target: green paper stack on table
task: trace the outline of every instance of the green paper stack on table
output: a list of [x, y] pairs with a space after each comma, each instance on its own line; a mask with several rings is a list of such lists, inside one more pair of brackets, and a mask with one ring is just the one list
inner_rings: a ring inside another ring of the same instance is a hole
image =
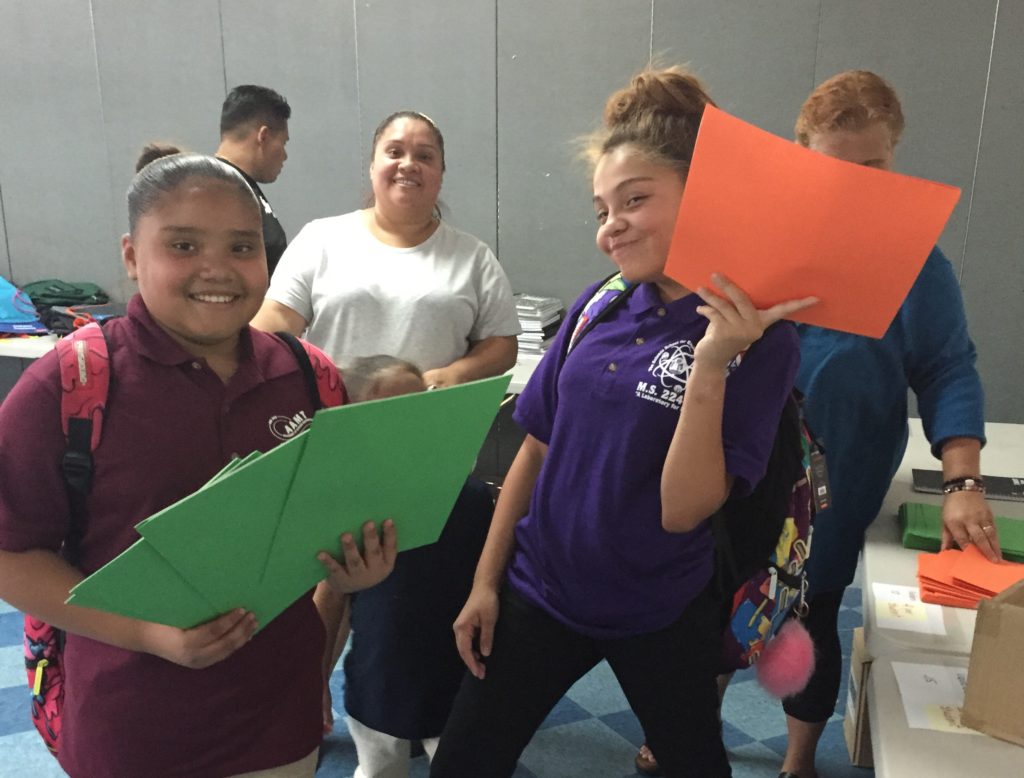
[[[938, 551], [941, 545], [942, 529], [941, 506], [918, 503], [904, 503], [900, 507], [898, 516], [903, 547], [927, 551]], [[1024, 521], [1010, 518], [996, 516], [994, 520], [997, 528], [1000, 545], [1004, 558], [1017, 562], [1024, 562]]]
[[400, 551], [436, 542], [494, 418], [510, 379], [506, 375], [443, 389], [317, 411], [309, 430], [268, 452], [233, 460], [197, 491], [136, 525], [142, 539], [73, 588], [68, 603], [185, 628], [191, 627], [239, 606], [253, 612], [263, 627], [326, 575], [315, 554], [321, 549], [339, 555], [339, 534], [351, 532], [359, 539], [363, 522], [394, 519]]

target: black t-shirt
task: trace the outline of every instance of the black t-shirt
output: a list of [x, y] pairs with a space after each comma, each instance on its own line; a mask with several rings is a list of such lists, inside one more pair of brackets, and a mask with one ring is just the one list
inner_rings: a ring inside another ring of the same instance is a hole
[[262, 208], [262, 227], [268, 266], [268, 275], [272, 276], [280, 258], [287, 246], [287, 239], [285, 231], [277, 219], [269, 202], [256, 181], [242, 169], [225, 159], [217, 157], [222, 161], [234, 167], [246, 180], [255, 194]]

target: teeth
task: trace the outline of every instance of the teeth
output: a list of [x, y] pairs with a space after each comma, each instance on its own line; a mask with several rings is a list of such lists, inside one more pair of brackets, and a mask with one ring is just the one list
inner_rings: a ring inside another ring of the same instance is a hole
[[229, 303], [236, 299], [234, 295], [199, 294], [192, 294], [193, 298], [202, 302], [213, 303]]
[[420, 185], [416, 182], [408, 179], [401, 179], [397, 178], [393, 180], [397, 185], [410, 187]]

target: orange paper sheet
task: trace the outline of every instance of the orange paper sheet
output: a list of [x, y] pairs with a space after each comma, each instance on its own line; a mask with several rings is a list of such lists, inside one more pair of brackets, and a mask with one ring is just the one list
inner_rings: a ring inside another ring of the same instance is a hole
[[993, 563], [986, 559], [977, 546], [970, 545], [962, 551], [953, 549], [933, 554], [922, 553], [918, 555], [918, 577], [922, 601], [932, 603], [958, 607], [975, 608], [980, 600], [992, 597], [1020, 580], [1024, 580], [1024, 564], [1008, 562]]
[[884, 335], [936, 242], [960, 195], [959, 188], [836, 160], [769, 133], [709, 106], [703, 116], [665, 273], [689, 288], [710, 286], [711, 272], [722, 272], [743, 288], [759, 308], [786, 300], [816, 295], [821, 302], [790, 317], [794, 320], [878, 338]]
[[955, 581], [982, 590], [986, 590], [995, 595], [1021, 580], [1024, 580], [1024, 564], [1005, 561], [994, 563], [988, 560], [976, 546], [968, 545], [956, 560], [951, 571]]

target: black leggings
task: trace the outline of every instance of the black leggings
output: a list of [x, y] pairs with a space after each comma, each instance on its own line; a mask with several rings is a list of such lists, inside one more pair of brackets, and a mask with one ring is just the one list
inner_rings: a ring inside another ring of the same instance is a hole
[[844, 590], [814, 594], [808, 599], [809, 613], [804, 623], [815, 645], [816, 662], [814, 671], [804, 691], [783, 701], [783, 706], [787, 715], [808, 723], [818, 723], [828, 721], [835, 709], [841, 680], [842, 666], [842, 654], [838, 631], [838, 613], [842, 601]]
[[604, 658], [608, 661], [667, 776], [711, 778], [731, 777], [717, 713], [716, 667], [721, 652], [717, 603], [708, 590], [696, 598], [673, 625], [656, 632], [627, 638], [599, 640], [581, 635], [505, 588], [484, 681], [466, 674], [431, 766], [431, 778], [501, 778], [513, 775], [519, 756], [550, 710], [574, 683]]

